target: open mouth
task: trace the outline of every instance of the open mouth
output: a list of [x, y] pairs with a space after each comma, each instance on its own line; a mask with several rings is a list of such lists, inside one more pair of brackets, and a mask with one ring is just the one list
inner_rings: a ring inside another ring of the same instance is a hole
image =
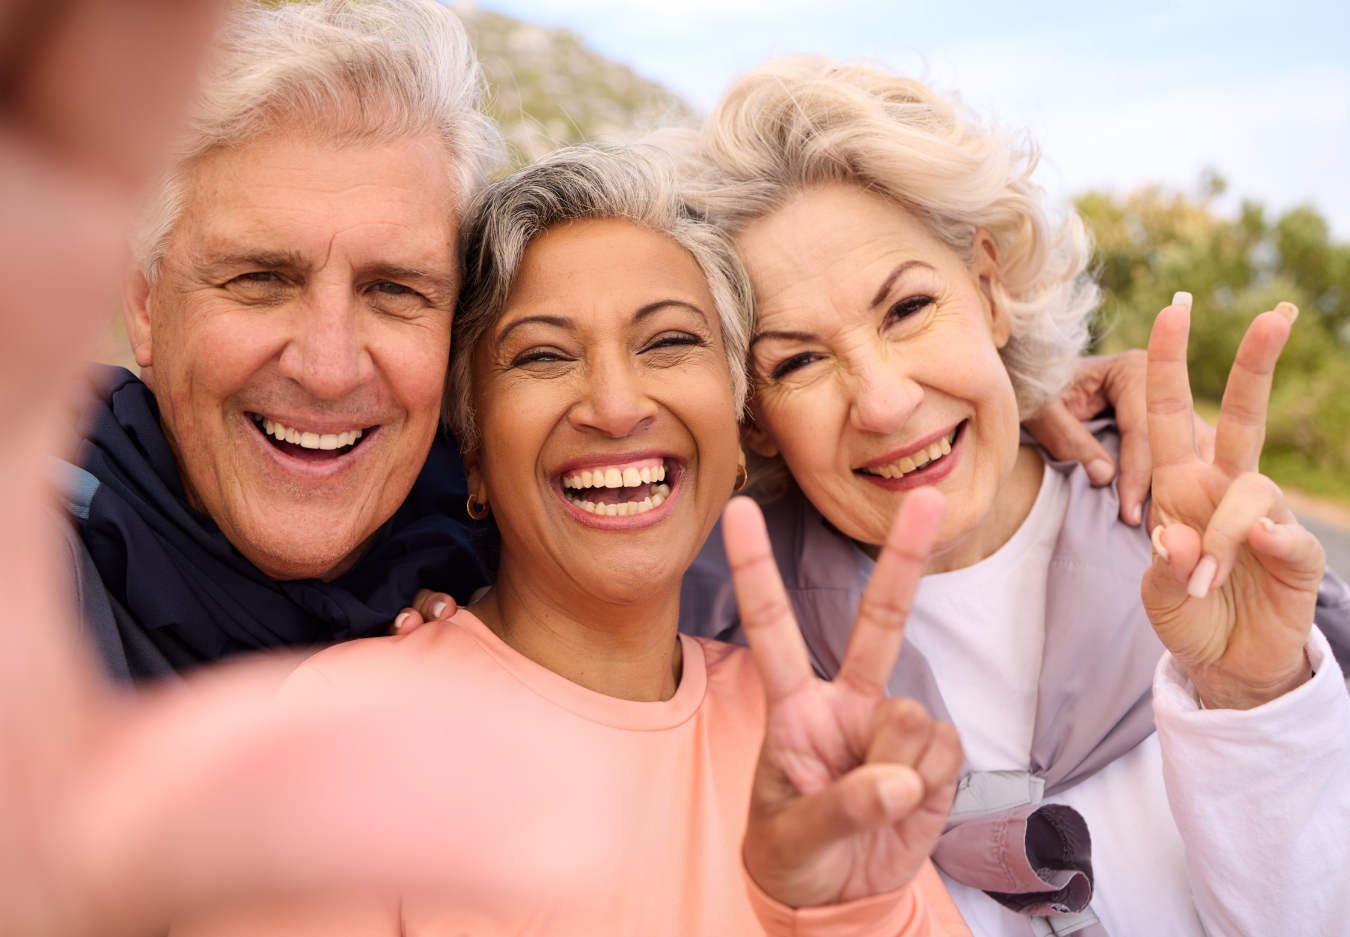
[[321, 461], [339, 458], [355, 449], [370, 432], [369, 428], [322, 434], [293, 428], [258, 414], [251, 414], [254, 424], [273, 447], [292, 457], [308, 461]]
[[940, 464], [944, 458], [950, 454], [960, 435], [963, 431], [968, 421], [962, 421], [951, 432], [925, 447], [884, 465], [865, 467], [856, 471], [889, 479], [899, 479], [911, 474], [932, 468]]
[[678, 467], [659, 457], [596, 466], [565, 473], [561, 479], [563, 493], [568, 501], [591, 514], [613, 517], [643, 514], [658, 507], [670, 496], [672, 483]]

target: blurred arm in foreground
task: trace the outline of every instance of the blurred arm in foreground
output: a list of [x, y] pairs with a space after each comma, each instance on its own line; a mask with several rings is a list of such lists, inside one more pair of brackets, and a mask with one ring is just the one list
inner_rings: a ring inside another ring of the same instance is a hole
[[[250, 662], [209, 674], [182, 688], [131, 700], [112, 689], [78, 648], [72, 610], [63, 605], [45, 507], [47, 453], [55, 443], [60, 403], [91, 346], [120, 264], [122, 238], [136, 191], [156, 165], [187, 94], [203, 48], [225, 4], [222, 0], [88, 0], [60, 3], [0, 1], [0, 42], [5, 96], [0, 130], [0, 269], [6, 289], [0, 302], [0, 932], [17, 935], [142, 933], [162, 926], [173, 911], [234, 893], [287, 892], [358, 881], [366, 884], [455, 881], [481, 901], [509, 894], [503, 882], [549, 879], [563, 863], [577, 867], [578, 831], [594, 818], [583, 795], [569, 787], [565, 752], [519, 751], [471, 724], [437, 725], [434, 737], [412, 717], [427, 706], [469, 713], [446, 687], [404, 685], [315, 709], [274, 704], [275, 689], [288, 666]], [[528, 850], [502, 839], [478, 793], [489, 788], [518, 815], [523, 803], [539, 810]], [[444, 799], [444, 774], [469, 757], [495, 759], [503, 771], [490, 779], [464, 778], [462, 799]], [[514, 853], [539, 867], [525, 870], [501, 860]], [[412, 806], [434, 802], [442, 806], [433, 816]], [[338, 807], [363, 803], [359, 817]]]

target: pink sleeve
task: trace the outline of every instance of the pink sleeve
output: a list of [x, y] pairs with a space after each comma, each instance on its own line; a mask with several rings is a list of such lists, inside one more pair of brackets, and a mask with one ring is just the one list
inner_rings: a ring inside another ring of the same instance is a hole
[[743, 873], [752, 909], [769, 937], [971, 937], [971, 932], [964, 922], [932, 865], [927, 861], [914, 881], [900, 889], [880, 895], [840, 904], [798, 909], [783, 905], [765, 893], [748, 874]]

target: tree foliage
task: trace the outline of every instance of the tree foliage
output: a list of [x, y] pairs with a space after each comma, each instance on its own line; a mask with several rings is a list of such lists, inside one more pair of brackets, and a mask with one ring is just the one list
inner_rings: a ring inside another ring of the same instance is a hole
[[1236, 348], [1251, 319], [1285, 299], [1302, 310], [1276, 374], [1263, 465], [1276, 479], [1326, 493], [1350, 496], [1350, 244], [1333, 241], [1326, 220], [1311, 206], [1299, 206], [1272, 218], [1260, 204], [1246, 200], [1233, 215], [1218, 210], [1217, 202], [1224, 189], [1223, 179], [1210, 174], [1196, 195], [1153, 186], [1120, 197], [1104, 192], [1089, 192], [1074, 201], [1096, 238], [1095, 263], [1105, 294], [1096, 329], [1097, 345], [1106, 351], [1145, 346], [1153, 318], [1178, 289], [1195, 295], [1190, 352], [1192, 384], [1202, 410], [1219, 402]]

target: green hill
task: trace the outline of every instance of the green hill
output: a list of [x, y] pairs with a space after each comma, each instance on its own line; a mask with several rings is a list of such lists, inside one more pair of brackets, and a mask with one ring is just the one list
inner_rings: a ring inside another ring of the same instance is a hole
[[692, 108], [673, 92], [588, 48], [581, 36], [567, 29], [551, 29], [525, 22], [463, 2], [454, 6], [473, 39], [493, 92], [489, 110], [502, 126], [514, 165], [523, 165], [557, 146], [591, 140], [624, 140], [660, 126], [691, 121], [697, 116]]

